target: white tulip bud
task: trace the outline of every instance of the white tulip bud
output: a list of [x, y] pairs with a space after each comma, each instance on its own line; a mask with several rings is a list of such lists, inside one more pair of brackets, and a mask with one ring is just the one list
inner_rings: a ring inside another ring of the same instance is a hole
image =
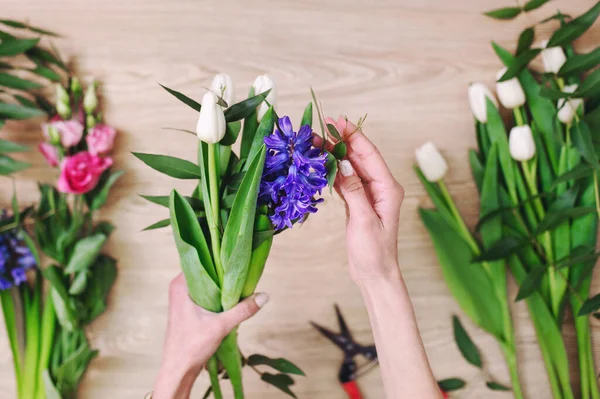
[[95, 82], [88, 86], [86, 90], [83, 101], [83, 106], [86, 113], [90, 114], [94, 112], [98, 105], [98, 99], [96, 93], [96, 86]]
[[220, 73], [215, 76], [209, 89], [219, 96], [230, 106], [234, 103], [235, 99], [235, 93], [233, 83], [231, 78], [228, 74]]
[[[578, 109], [583, 103], [583, 99], [579, 98], [572, 98], [567, 100], [563, 98], [559, 100], [557, 105], [558, 109], [558, 118], [562, 123], [566, 124], [570, 124], [575, 116]], [[577, 83], [572, 85], [568, 85], [564, 87], [563, 92], [568, 93], [574, 93], [578, 87]]]
[[468, 92], [468, 96], [471, 109], [474, 116], [479, 122], [483, 123], [487, 123], [487, 103], [486, 98], [492, 101], [497, 108], [498, 104], [494, 95], [488, 88], [486, 85], [480, 82], [476, 82], [469, 85]]
[[446, 174], [448, 170], [448, 166], [445, 160], [434, 144], [431, 141], [427, 142], [415, 151], [417, 162], [426, 179], [430, 182], [436, 182], [442, 179]]
[[567, 59], [562, 47], [553, 47], [547, 48], [548, 41], [546, 40], [541, 43], [541, 46], [543, 49], [541, 53], [543, 64], [545, 72], [557, 74], [561, 68], [565, 63]]
[[522, 126], [516, 126], [511, 129], [509, 137], [509, 150], [513, 159], [517, 161], [527, 161], [533, 158], [536, 153], [536, 148], [531, 129], [529, 125], [524, 125]]
[[[521, 106], [525, 104], [525, 95], [522, 86], [516, 77], [503, 82], [497, 82], [496, 87], [497, 94], [501, 104], [508, 109], [513, 109]], [[496, 77], [497, 81], [506, 73], [507, 69], [506, 67], [499, 71]]]
[[[265, 74], [264, 75], [258, 76], [253, 83], [254, 93], [256, 95], [263, 93], [270, 89], [270, 91], [266, 98], [267, 102], [275, 108], [277, 99], [276, 93], [276, 89], [273, 81], [269, 75]], [[268, 104], [263, 101], [257, 109], [257, 115], [258, 121], [260, 121], [269, 108]]]
[[196, 131], [199, 139], [207, 143], [212, 144], [218, 143], [225, 136], [226, 126], [226, 122], [222, 108], [217, 104], [218, 98], [214, 93], [209, 91], [204, 95], [197, 125]]

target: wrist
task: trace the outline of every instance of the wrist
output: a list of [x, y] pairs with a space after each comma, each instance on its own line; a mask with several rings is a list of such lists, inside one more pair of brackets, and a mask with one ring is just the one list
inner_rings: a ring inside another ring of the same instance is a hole
[[391, 284], [395, 285], [403, 281], [399, 266], [397, 262], [391, 262], [386, 266], [381, 268], [383, 272], [375, 274], [364, 274], [354, 279], [355, 282], [359, 288], [363, 293], [375, 290], [379, 290], [382, 286]]
[[180, 359], [166, 358], [164, 359], [159, 371], [154, 388], [153, 399], [163, 399], [188, 398], [191, 392], [194, 383], [201, 371], [202, 366], [193, 364], [185, 361], [185, 355], [182, 355]]

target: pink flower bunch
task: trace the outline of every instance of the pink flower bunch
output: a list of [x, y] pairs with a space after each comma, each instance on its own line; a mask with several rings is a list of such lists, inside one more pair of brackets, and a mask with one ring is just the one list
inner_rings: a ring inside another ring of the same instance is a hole
[[84, 194], [95, 188], [102, 174], [113, 164], [113, 160], [108, 155], [113, 147], [116, 134], [116, 130], [108, 125], [97, 124], [86, 130], [81, 118], [66, 120], [62, 120], [59, 116], [55, 116], [49, 123], [42, 125], [45, 142], [40, 143], [39, 149], [50, 166], [59, 167], [61, 171], [57, 186], [58, 190], [64, 193]]

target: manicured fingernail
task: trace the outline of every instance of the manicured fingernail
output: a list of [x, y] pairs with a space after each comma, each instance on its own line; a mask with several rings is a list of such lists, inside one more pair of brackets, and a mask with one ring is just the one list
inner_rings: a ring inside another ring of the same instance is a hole
[[265, 293], [258, 293], [255, 297], [254, 299], [258, 307], [261, 308], [269, 302], [269, 295]]
[[354, 174], [354, 170], [350, 161], [346, 160], [342, 160], [339, 164], [339, 168], [341, 173], [344, 177], [348, 177], [353, 175]]

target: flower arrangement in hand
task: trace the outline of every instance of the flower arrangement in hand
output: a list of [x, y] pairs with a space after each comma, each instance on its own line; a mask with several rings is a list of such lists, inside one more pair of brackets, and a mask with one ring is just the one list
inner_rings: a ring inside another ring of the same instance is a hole
[[[574, 398], [568, 354], [561, 334], [567, 308], [572, 310], [576, 332], [582, 399], [600, 398], [592, 352], [589, 314], [600, 309], [600, 296], [589, 298], [592, 272], [599, 256], [595, 249], [598, 225], [600, 197], [598, 188], [599, 156], [595, 148], [596, 134], [600, 129], [598, 98], [600, 91], [598, 50], [585, 54], [576, 54], [572, 43], [589, 29], [600, 14], [600, 1], [585, 13], [572, 20], [559, 12], [542, 23], [557, 19], [561, 25], [540, 48], [532, 48], [536, 30], [531, 27], [522, 32], [514, 55], [493, 42], [494, 50], [505, 66], [497, 75], [496, 91], [501, 105], [513, 113], [514, 125], [508, 132], [494, 96], [481, 82], [469, 86], [469, 100], [475, 120], [478, 149], [469, 151], [469, 161], [481, 201], [480, 219], [473, 233], [465, 224], [443, 181], [448, 166], [435, 147], [430, 143], [417, 152], [418, 174], [435, 206], [435, 210], [420, 209], [420, 213], [434, 243], [449, 288], [466, 314], [479, 326], [494, 336], [499, 342], [507, 360], [515, 397], [522, 397], [517, 368], [517, 351], [508, 304], [506, 284], [506, 266], [520, 287], [516, 300], [526, 300], [536, 331], [553, 398]], [[546, 3], [532, 1], [519, 8], [511, 8], [518, 14], [538, 7]], [[533, 70], [528, 65], [536, 56], [541, 56], [544, 73]], [[486, 14], [506, 20], [509, 9], [501, 9]], [[463, 350], [466, 340], [457, 340]]]
[[[274, 107], [276, 96], [272, 79], [266, 75], [257, 78], [246, 100], [234, 104], [232, 80], [228, 75], [220, 74], [215, 77], [210, 90], [204, 96], [201, 104], [177, 91], [164, 87], [167, 91], [199, 113], [196, 132], [198, 139], [198, 161], [194, 163], [176, 157], [137, 153], [133, 154], [153, 169], [175, 178], [200, 180], [191, 196], [183, 196], [174, 189], [169, 196], [143, 196], [149, 201], [169, 208], [171, 218], [157, 222], [146, 229], [153, 229], [171, 225], [191, 298], [208, 311], [221, 312], [232, 308], [242, 299], [253, 294], [261, 276], [275, 235], [304, 221], [311, 214], [317, 212], [321, 192], [333, 179], [337, 170], [337, 160], [343, 157], [342, 151], [330, 153], [313, 145], [313, 106], [310, 102], [304, 112], [299, 128], [295, 129], [289, 117], [278, 117]], [[260, 373], [262, 380], [293, 396], [290, 386], [295, 382], [290, 375], [304, 375], [300, 369], [285, 359], [271, 359], [262, 355], [242, 356], [237, 344], [237, 331], [233, 331], [221, 344], [216, 354], [207, 364], [211, 382], [210, 390], [217, 399], [222, 397], [219, 379], [226, 374], [232, 385], [236, 398], [244, 398], [241, 369], [244, 364]], [[240, 150], [236, 155], [231, 147], [238, 139], [241, 131]], [[268, 366], [279, 373], [259, 371], [259, 366]], [[319, 110], [321, 125], [325, 132], [325, 124]], [[327, 124], [330, 133], [334, 127]]]

